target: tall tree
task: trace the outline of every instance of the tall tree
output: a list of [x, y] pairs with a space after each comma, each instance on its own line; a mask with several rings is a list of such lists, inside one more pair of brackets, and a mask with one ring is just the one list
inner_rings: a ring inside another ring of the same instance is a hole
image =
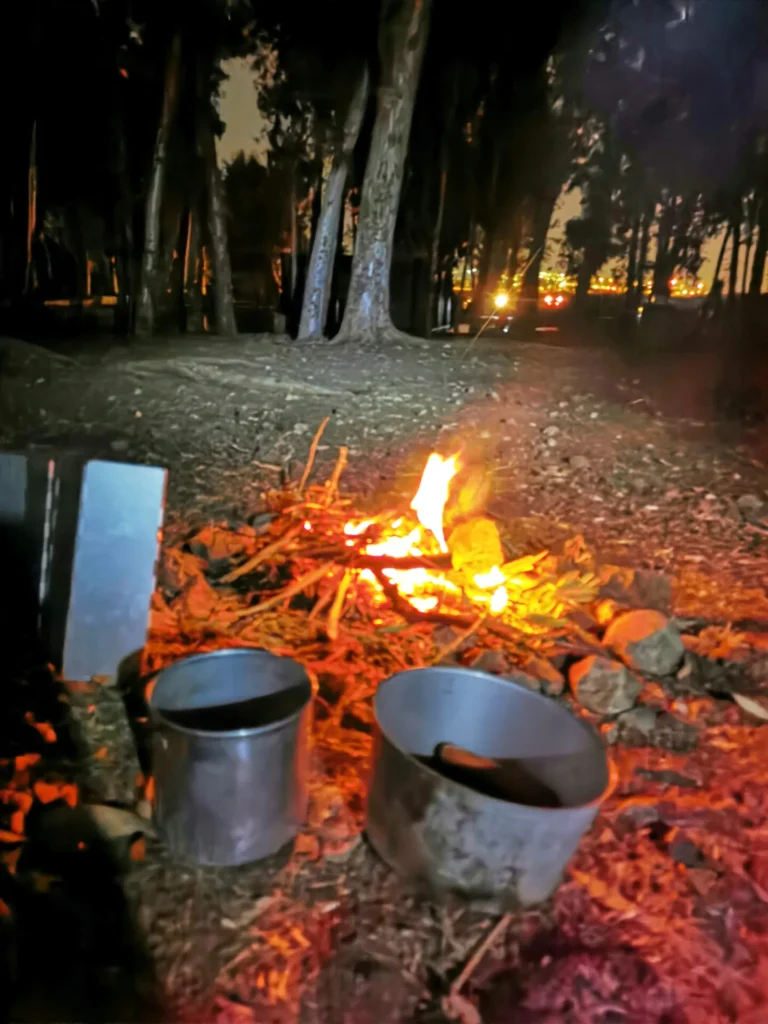
[[166, 66], [162, 104], [154, 147], [151, 175], [145, 210], [144, 249], [142, 263], [136, 327], [137, 333], [151, 336], [155, 325], [156, 307], [159, 295], [160, 259], [160, 223], [170, 134], [178, 98], [181, 63], [181, 33], [175, 32], [171, 41]]
[[335, 141], [330, 169], [322, 188], [320, 213], [314, 235], [303, 298], [299, 330], [299, 340], [317, 340], [323, 336], [327, 318], [339, 230], [343, 212], [346, 182], [352, 157], [365, 113], [368, 95], [368, 71], [365, 67], [361, 72], [344, 121], [341, 139]]
[[350, 286], [338, 340], [370, 341], [396, 336], [390, 312], [390, 278], [395, 230], [410, 130], [423, 56], [428, 34], [431, 0], [383, 0], [379, 34], [379, 50], [381, 73], [377, 95], [377, 112], [363, 184], [360, 218], [353, 259]]

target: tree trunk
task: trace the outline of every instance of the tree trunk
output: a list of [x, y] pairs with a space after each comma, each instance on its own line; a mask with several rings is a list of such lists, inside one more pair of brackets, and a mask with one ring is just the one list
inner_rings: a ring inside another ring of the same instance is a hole
[[32, 129], [29, 157], [28, 178], [27, 241], [26, 256], [27, 260], [25, 276], [25, 291], [28, 295], [35, 290], [35, 275], [33, 257], [33, 245], [37, 227], [38, 180], [37, 171], [37, 122], [34, 122]]
[[758, 217], [758, 231], [749, 286], [749, 294], [753, 296], [760, 296], [765, 272], [766, 256], [768, 252], [768, 197], [764, 197], [760, 202]]
[[637, 304], [637, 284], [636, 280], [638, 275], [638, 246], [640, 238], [640, 234], [641, 218], [638, 216], [633, 219], [628, 252], [627, 281], [625, 300], [625, 306], [630, 309]]
[[539, 281], [539, 276], [545, 253], [547, 237], [555, 205], [558, 197], [556, 193], [539, 198], [535, 204], [529, 262], [524, 273], [521, 289], [521, 298], [531, 300], [535, 303], [538, 301]]
[[669, 298], [669, 275], [668, 271], [669, 251], [671, 236], [671, 212], [669, 207], [661, 212], [657, 235], [657, 248], [652, 287], [652, 294], [658, 297]]
[[728, 303], [731, 307], [735, 304], [738, 281], [738, 268], [740, 252], [740, 232], [741, 224], [740, 215], [733, 217], [730, 228], [732, 236], [731, 259], [729, 269]]
[[411, 123], [428, 29], [431, 0], [384, 0], [381, 16], [379, 38], [382, 78], [378, 93], [377, 113], [363, 185], [359, 227], [353, 259], [350, 287], [339, 339], [369, 341], [395, 334], [390, 312], [390, 276], [395, 230]]
[[161, 212], [170, 132], [177, 102], [181, 60], [181, 34], [176, 34], [173, 39], [166, 67], [163, 102], [155, 143], [150, 184], [146, 202], [144, 244], [144, 249], [141, 272], [141, 282], [136, 321], [137, 333], [147, 336], [152, 334], [154, 326], [158, 288]]
[[186, 235], [186, 242], [184, 256], [184, 288], [185, 310], [185, 328], [187, 332], [198, 333], [203, 330], [202, 292], [201, 282], [202, 272], [202, 261], [199, 207], [190, 207]]
[[441, 168], [439, 190], [438, 205], [433, 233], [430, 257], [429, 276], [429, 299], [426, 312], [425, 337], [430, 337], [434, 320], [437, 310], [437, 302], [441, 284], [440, 276], [438, 272], [439, 266], [440, 245], [444, 215], [447, 184], [447, 147], [443, 147], [443, 151], [441, 155]]
[[636, 296], [639, 304], [641, 303], [645, 293], [645, 274], [648, 261], [648, 252], [650, 241], [650, 231], [654, 216], [654, 206], [647, 210], [643, 216], [639, 249], [637, 271], [638, 283]]
[[345, 186], [352, 157], [364, 116], [368, 98], [369, 78], [367, 68], [363, 72], [357, 85], [346, 116], [341, 144], [334, 156], [331, 168], [322, 191], [320, 213], [307, 272], [298, 336], [298, 340], [316, 340], [322, 337], [326, 324], [340, 227], [344, 210]]
[[216, 328], [219, 335], [230, 337], [237, 336], [232, 283], [232, 277], [226, 221], [226, 211], [220, 170], [218, 166], [213, 128], [210, 112], [206, 109], [203, 113], [202, 138], [204, 163], [206, 175], [207, 213], [213, 259], [214, 293]]

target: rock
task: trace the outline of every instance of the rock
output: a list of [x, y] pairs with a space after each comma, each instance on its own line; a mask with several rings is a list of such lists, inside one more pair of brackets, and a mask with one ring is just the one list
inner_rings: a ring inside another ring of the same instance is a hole
[[604, 644], [611, 649], [628, 665], [635, 670], [652, 675], [665, 676], [673, 674], [683, 661], [685, 650], [680, 634], [674, 625], [660, 612], [646, 609], [626, 612], [615, 619], [608, 628], [604, 636]]
[[541, 680], [518, 669], [513, 669], [504, 673], [504, 678], [524, 686], [532, 691], [537, 692], [541, 692]]
[[124, 453], [128, 451], [129, 447], [129, 442], [124, 439], [116, 439], [111, 442], [110, 445], [111, 450], [116, 453]]
[[619, 714], [632, 708], [641, 688], [641, 684], [628, 670], [624, 664], [596, 655], [591, 655], [572, 665], [569, 674], [569, 682], [578, 701], [589, 710], [598, 714], [607, 715]]
[[560, 428], [553, 424], [543, 427], [542, 434], [546, 437], [554, 437], [560, 433]]
[[619, 719], [621, 732], [630, 730], [648, 738], [652, 734], [658, 719], [658, 710], [648, 705], [639, 705], [622, 714]]
[[475, 660], [471, 662], [471, 668], [476, 670], [485, 672], [490, 674], [499, 675], [505, 674], [509, 668], [509, 664], [503, 652], [495, 649], [490, 649], [482, 652]]
[[740, 496], [737, 500], [736, 504], [740, 512], [746, 516], [758, 514], [763, 510], [764, 502], [756, 495], [748, 493]]
[[560, 696], [565, 688], [565, 679], [561, 672], [547, 659], [532, 655], [525, 660], [522, 666], [522, 673], [539, 681], [541, 692], [548, 696]]
[[590, 466], [590, 460], [584, 455], [577, 454], [570, 457], [569, 462], [570, 467], [575, 470], [580, 471], [588, 469]]

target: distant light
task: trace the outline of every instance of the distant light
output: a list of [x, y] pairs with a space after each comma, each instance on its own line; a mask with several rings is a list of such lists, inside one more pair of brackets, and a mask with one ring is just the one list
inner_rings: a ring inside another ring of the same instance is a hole
[[497, 309], [502, 309], [507, 305], [508, 301], [508, 294], [504, 292], [498, 292], [494, 297], [494, 303]]
[[552, 305], [554, 300], [552, 295], [548, 294], [544, 296], [544, 301], [546, 305]]

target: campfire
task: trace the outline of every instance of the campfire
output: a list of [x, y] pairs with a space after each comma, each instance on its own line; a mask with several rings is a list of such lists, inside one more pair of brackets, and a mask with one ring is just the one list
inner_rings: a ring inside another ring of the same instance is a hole
[[[349, 515], [349, 503], [337, 495], [338, 478], [347, 458], [344, 450], [328, 484], [305, 491], [305, 480], [296, 491], [270, 492], [266, 497], [272, 519], [266, 532], [249, 537], [246, 530], [229, 537], [200, 535], [197, 540], [209, 557], [213, 546], [214, 561], [237, 558], [238, 551], [248, 557], [213, 581], [218, 586], [245, 586], [246, 579], [254, 585], [253, 603], [237, 617], [252, 620], [280, 606], [285, 611], [301, 593], [313, 602], [309, 617], [314, 623], [324, 617], [329, 638], [337, 639], [340, 621], [346, 616], [367, 617], [374, 628], [384, 625], [383, 614], [393, 612], [411, 623], [441, 623], [464, 630], [481, 626], [507, 640], [568, 630], [568, 611], [595, 598], [600, 582], [595, 573], [578, 564], [578, 542], [564, 558], [555, 558], [546, 550], [531, 554], [507, 553], [495, 520], [472, 506], [477, 481], [471, 476], [461, 484], [462, 461], [459, 455], [430, 454], [410, 505], [368, 517]], [[276, 591], [269, 587], [276, 566], [290, 561], [293, 570], [289, 583]], [[185, 558], [178, 552], [179, 568]]]

